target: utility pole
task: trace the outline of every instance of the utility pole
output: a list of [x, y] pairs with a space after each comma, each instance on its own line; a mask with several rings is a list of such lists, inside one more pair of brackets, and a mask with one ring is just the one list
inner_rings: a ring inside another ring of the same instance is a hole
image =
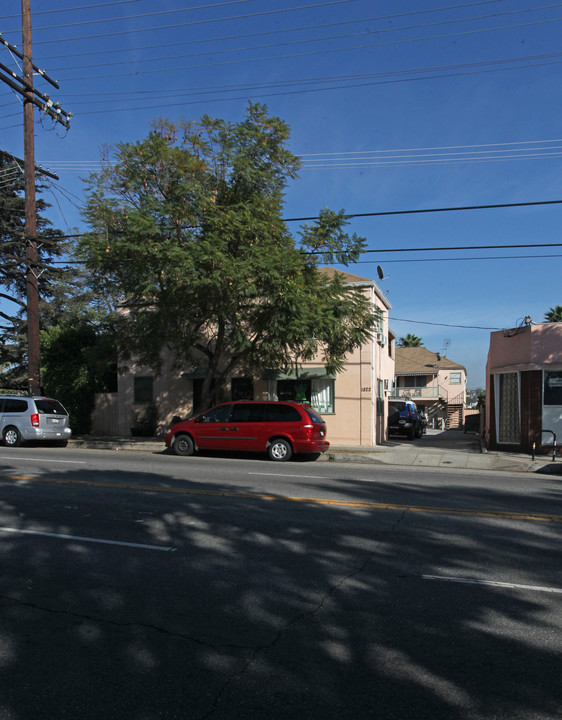
[[33, 91], [33, 74], [31, 28], [31, 13], [30, 0], [22, 0], [22, 26], [23, 72], [24, 87], [31, 88], [31, 93], [24, 94], [24, 169], [25, 191], [25, 230], [27, 243], [26, 252], [27, 263], [26, 274], [28, 356], [28, 390], [31, 395], [36, 395], [41, 393], [39, 329], [39, 299], [37, 263], [36, 219], [34, 125], [34, 105], [31, 98]]
[[[22, 24], [22, 52], [8, 42], [0, 35], [0, 45], [5, 47], [22, 61], [22, 78], [0, 62], [0, 80], [23, 96], [24, 124], [24, 161], [26, 266], [26, 287], [28, 338], [28, 389], [30, 394], [39, 394], [41, 390], [39, 328], [39, 285], [38, 280], [40, 275], [38, 257], [38, 247], [45, 242], [37, 238], [35, 171], [57, 178], [58, 177], [35, 167], [34, 106], [52, 119], [54, 124], [61, 124], [68, 130], [72, 114], [63, 110], [58, 103], [53, 103], [48, 96], [37, 91], [32, 84], [34, 71], [58, 90], [60, 85], [32, 63], [31, 0], [21, 0]], [[14, 157], [7, 153], [1, 151], [4, 156]]]

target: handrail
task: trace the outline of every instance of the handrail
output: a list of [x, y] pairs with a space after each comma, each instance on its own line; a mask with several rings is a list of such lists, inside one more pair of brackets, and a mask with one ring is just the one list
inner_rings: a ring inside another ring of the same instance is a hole
[[[551, 433], [553, 437], [553, 446], [552, 461], [555, 462], [556, 452], [556, 433], [551, 430], [542, 430], [538, 431], [534, 434], [532, 448], [532, 459], [534, 462], [535, 456], [536, 441], [539, 434], [542, 438], [542, 433]], [[542, 442], [541, 445], [542, 448]]]

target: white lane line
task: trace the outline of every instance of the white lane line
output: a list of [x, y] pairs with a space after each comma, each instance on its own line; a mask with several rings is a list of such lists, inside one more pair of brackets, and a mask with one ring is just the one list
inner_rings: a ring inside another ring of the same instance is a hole
[[11, 460], [31, 461], [40, 462], [56, 463], [71, 464], [86, 464], [86, 461], [62, 460], [53, 460], [45, 458], [20, 457], [8, 456], [0, 456], [0, 459]]
[[329, 479], [324, 476], [314, 476], [295, 474], [268, 473], [264, 472], [249, 472], [248, 475], [263, 476], [277, 477], [286, 478], [297, 478], [306, 480], [309, 479], [320, 479], [322, 480]]
[[48, 537], [60, 539], [111, 545], [168, 552], [174, 552], [177, 548], [169, 547], [110, 540], [77, 536], [37, 531], [0, 527], [0, 532]]
[[472, 584], [510, 588], [515, 589], [520, 589], [537, 592], [546, 592], [562, 594], [562, 589], [543, 586], [537, 586], [503, 582], [495, 581], [480, 580], [468, 578], [451, 577], [445, 576], [421, 575], [422, 579]]

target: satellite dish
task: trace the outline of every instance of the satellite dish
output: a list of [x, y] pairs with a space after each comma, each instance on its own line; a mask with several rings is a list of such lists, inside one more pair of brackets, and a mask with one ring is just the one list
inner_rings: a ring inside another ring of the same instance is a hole
[[377, 267], [377, 273], [380, 281], [384, 279], [384, 273], [382, 268], [379, 264]]

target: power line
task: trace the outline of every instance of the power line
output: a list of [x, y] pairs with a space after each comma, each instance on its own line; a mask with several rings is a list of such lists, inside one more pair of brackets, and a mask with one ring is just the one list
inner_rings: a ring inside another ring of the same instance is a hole
[[[478, 2], [421, 10], [417, 10], [403, 13], [381, 16], [356, 19], [340, 19], [336, 22], [324, 23], [279, 29], [273, 29], [257, 32], [215, 37], [206, 39], [193, 39], [181, 41], [140, 46], [135, 46], [135, 52], [160, 48], [166, 48], [210, 42], [215, 42], [235, 40], [294, 32], [298, 32], [363, 23], [381, 20], [387, 21], [393, 19], [413, 15], [418, 15], [457, 9], [479, 5], [503, 2], [503, 0], [482, 0]], [[89, 55], [98, 55], [100, 51], [81, 52], [70, 54], [48, 56], [44, 58], [50, 60], [59, 58], [82, 57]], [[114, 49], [104, 49], [103, 55], [130, 52], [130, 48], [116, 48]]]
[[[223, 22], [229, 22], [242, 19], [252, 19], [258, 17], [276, 15], [291, 12], [321, 8], [329, 6], [346, 4], [358, 1], [356, 0], [329, 0], [329, 1], [287, 8], [262, 11], [241, 15], [227, 16], [219, 18], [212, 18], [156, 27], [138, 28], [84, 36], [65, 37], [54, 40], [47, 40], [39, 41], [34, 44], [43, 44], [60, 43], [60, 42], [103, 38], [134, 34], [144, 32], [154, 32], [160, 30], [166, 30], [205, 24]], [[36, 28], [40, 30], [56, 29], [57, 25], [52, 27]], [[116, 22], [121, 18], [107, 19]], [[240, 0], [241, 3], [246, 0]]]
[[[494, 153], [512, 151], [513, 146], [520, 146], [513, 148], [514, 152], [527, 150], [529, 145], [544, 145], [548, 143], [562, 143], [562, 139], [531, 140], [480, 144], [413, 148], [361, 151], [346, 151], [330, 153], [319, 153], [309, 154], [297, 153], [298, 157], [303, 158], [319, 155], [325, 156], [356, 155], [367, 153], [378, 153], [382, 154], [393, 153], [417, 153], [441, 150], [448, 151], [447, 155], [452, 155], [454, 151], [461, 149], [466, 150], [473, 148], [486, 148], [486, 151]], [[92, 160], [53, 160], [44, 162], [56, 167], [61, 171], [72, 172], [86, 172], [90, 170], [94, 171], [98, 169], [102, 161]], [[473, 153], [484, 152], [479, 150], [469, 150]], [[562, 145], [555, 147], [562, 150]]]
[[[523, 207], [562, 204], [562, 200], [549, 200], [547, 201], [539, 201], [516, 203], [508, 203], [451, 207], [431, 208], [408, 210], [386, 211], [363, 213], [346, 213], [344, 216], [345, 219], [361, 217], [371, 217], [395, 215], [420, 214], [425, 213], [446, 212], [503, 208], [516, 207]], [[290, 218], [284, 219], [284, 222], [302, 222], [318, 220], [320, 216], [309, 216], [311, 217]]]
[[522, 259], [535, 260], [557, 258], [562, 257], [562, 254], [547, 254], [545, 255], [514, 255], [492, 256], [475, 256], [447, 258], [440, 257], [430, 258], [414, 258], [395, 260], [384, 259], [384, 261], [376, 260], [358, 260], [356, 264], [380, 264], [382, 261], [384, 265], [401, 263], [440, 262], [473, 261], [503, 260], [514, 259]]
[[393, 318], [389, 317], [389, 321], [396, 322], [405, 322], [417, 324], [422, 324], [427, 325], [448, 327], [466, 329], [476, 329], [496, 331], [504, 328], [492, 327], [479, 326], [465, 325], [461, 325], [442, 323], [423, 321], [412, 320], [392, 317]]
[[[527, 9], [481, 16], [439, 21], [396, 28], [384, 28], [376, 30], [369, 29], [361, 32], [342, 34], [296, 40], [285, 40], [279, 42], [246, 47], [230, 48], [223, 50], [213, 49], [212, 54], [229, 53], [238, 53], [243, 51], [268, 49], [278, 47], [336, 40], [410, 30], [417, 30], [447, 24], [460, 23], [534, 11]], [[415, 14], [419, 14], [420, 10], [413, 12], [387, 16], [383, 16], [324, 24], [257, 33], [186, 41], [174, 45], [186, 45], [217, 42], [225, 40], [242, 39], [266, 35], [282, 33], [286, 37], [288, 33], [330, 27], [340, 27], [347, 24], [367, 23]], [[208, 54], [208, 52], [203, 52], [175, 55], [171, 55], [167, 52], [165, 58], [167, 60], [177, 59], [187, 57], [196, 57]], [[115, 64], [114, 60], [109, 62], [60, 68], [56, 69], [72, 69], [98, 67]], [[154, 62], [164, 58], [135, 58], [129, 61], [120, 61], [120, 64], [139, 62]], [[152, 45], [151, 47], [164, 47], [168, 50], [172, 46], [168, 44]], [[112, 52], [131, 52], [128, 50], [117, 50]], [[562, 3], [559, 3], [550, 7], [560, 7]], [[436, 12], [436, 10], [427, 10], [426, 12]], [[206, 21], [194, 21], [199, 24]], [[137, 54], [140, 48], [135, 48]]]
[[[96, 24], [109, 22], [112, 23], [128, 20], [165, 15], [175, 14], [183, 12], [221, 7], [232, 5], [236, 5], [251, 2], [251, 0], [224, 0], [226, 1], [206, 5], [202, 5], [150, 12], [124, 16], [95, 19], [79, 21], [51, 26], [35, 27], [34, 30], [39, 31], [49, 30]], [[356, 0], [339, 0], [339, 2], [351, 2]], [[325, 3], [329, 5], [334, 3]]]
[[[36, 16], [56, 13], [83, 10], [87, 10], [102, 7], [112, 6], [132, 3], [137, 2], [141, 0], [118, 0], [114, 2], [110, 2], [67, 8], [59, 8], [50, 10], [34, 11], [33, 15]], [[0, 19], [4, 20], [9, 19], [21, 19], [20, 13], [15, 15], [8, 15], [0, 16]]]
[[[447, 38], [484, 32], [489, 32], [498, 30], [518, 28], [531, 25], [562, 21], [562, 17], [549, 20], [536, 21], [531, 23], [489, 28], [484, 28], [462, 32], [408, 39], [377, 43], [370, 43], [340, 48], [331, 47], [326, 49], [312, 50], [305, 52], [265, 56], [260, 57], [213, 62], [195, 65], [179, 66], [143, 71], [143, 75], [150, 73], [176, 73], [183, 70], [201, 70], [207, 68], [231, 65], [289, 60], [302, 57], [308, 57], [325, 54], [341, 53], [399, 44]], [[140, 73], [134, 72], [132, 73], [114, 73], [95, 75], [88, 75], [76, 76], [66, 79], [66, 82], [75, 81], [80, 82], [91, 80], [118, 77], [127, 77], [131, 75], [136, 75]], [[221, 51], [211, 51], [206, 53], [197, 53], [186, 57], [196, 57], [220, 54]]]

